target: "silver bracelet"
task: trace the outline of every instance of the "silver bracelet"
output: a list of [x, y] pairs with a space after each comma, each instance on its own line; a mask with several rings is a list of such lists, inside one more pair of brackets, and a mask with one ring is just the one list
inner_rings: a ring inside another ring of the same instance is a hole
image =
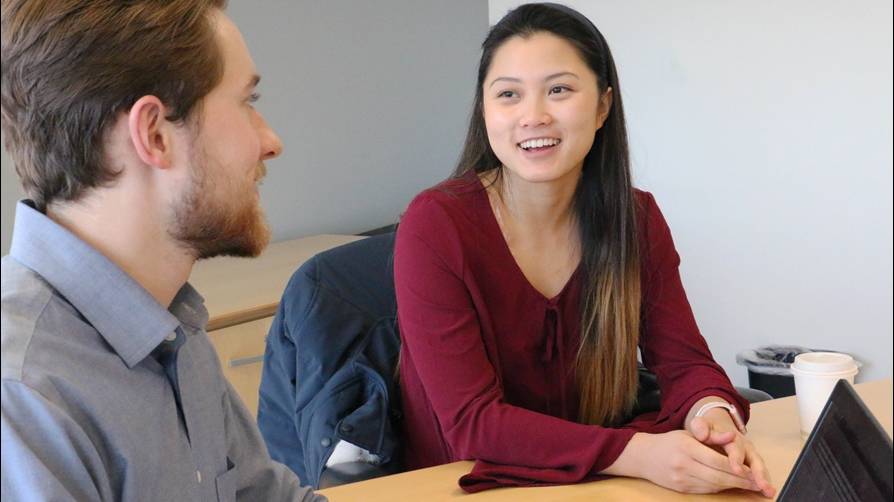
[[701, 406], [696, 413], [694, 417], [702, 417], [708, 410], [716, 408], [723, 408], [727, 410], [731, 417], [737, 429], [744, 435], [747, 431], [745, 424], [736, 407], [726, 402], [716, 401], [712, 401]]

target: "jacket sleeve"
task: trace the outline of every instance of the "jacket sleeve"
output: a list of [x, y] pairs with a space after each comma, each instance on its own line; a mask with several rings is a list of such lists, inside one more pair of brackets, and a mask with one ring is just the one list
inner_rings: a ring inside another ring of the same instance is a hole
[[455, 458], [479, 460], [476, 468], [459, 482], [466, 491], [477, 491], [496, 486], [578, 482], [608, 467], [623, 450], [634, 431], [578, 424], [508, 404], [504, 400], [502, 385], [483, 344], [477, 312], [464, 281], [465, 267], [458, 227], [438, 200], [417, 198], [402, 218], [397, 237], [395, 253], [395, 281], [400, 328], [403, 341], [435, 414], [440, 428]]
[[261, 383], [259, 389], [258, 426], [273, 459], [286, 465], [299, 476], [301, 482], [308, 485], [313, 484], [305, 470], [304, 450], [296, 425], [296, 387], [295, 380], [297, 376], [297, 348], [288, 333], [288, 328], [284, 318], [286, 309], [290, 302], [288, 287], [267, 336]]
[[656, 374], [661, 392], [661, 409], [654, 425], [648, 432], [663, 432], [681, 428], [690, 409], [701, 398], [712, 395], [722, 397], [738, 408], [744, 419], [748, 419], [749, 403], [737, 393], [723, 370], [714, 360], [705, 340], [700, 333], [683, 287], [679, 271], [680, 259], [674, 245], [670, 230], [652, 195], [641, 191], [640, 205], [642, 234], [641, 238], [643, 297], [643, 325], [640, 345], [644, 365]]

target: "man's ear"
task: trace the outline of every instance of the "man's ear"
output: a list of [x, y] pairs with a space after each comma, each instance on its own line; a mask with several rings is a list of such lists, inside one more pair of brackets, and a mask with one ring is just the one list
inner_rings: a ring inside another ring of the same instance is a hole
[[612, 106], [613, 98], [613, 90], [611, 87], [607, 87], [605, 91], [599, 96], [599, 107], [597, 113], [597, 129], [600, 129], [603, 125], [609, 114]]
[[168, 168], [172, 165], [173, 149], [172, 124], [165, 118], [166, 108], [159, 98], [151, 95], [146, 95], [137, 100], [131, 108], [128, 114], [128, 123], [129, 133], [132, 145], [137, 155], [145, 164], [164, 169]]

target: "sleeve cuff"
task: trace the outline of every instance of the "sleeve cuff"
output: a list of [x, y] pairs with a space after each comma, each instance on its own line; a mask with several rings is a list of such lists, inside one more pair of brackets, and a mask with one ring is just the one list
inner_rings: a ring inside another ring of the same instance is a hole
[[594, 464], [587, 470], [570, 466], [566, 469], [547, 468], [516, 465], [501, 465], [480, 460], [476, 462], [471, 472], [461, 477], [458, 482], [461, 489], [469, 493], [474, 493], [494, 488], [513, 486], [546, 486], [564, 484], [570, 484], [600, 480], [609, 477], [598, 473], [613, 464], [623, 451], [632, 437], [638, 431], [627, 429], [604, 429], [599, 433], [610, 434], [611, 438], [605, 442]]

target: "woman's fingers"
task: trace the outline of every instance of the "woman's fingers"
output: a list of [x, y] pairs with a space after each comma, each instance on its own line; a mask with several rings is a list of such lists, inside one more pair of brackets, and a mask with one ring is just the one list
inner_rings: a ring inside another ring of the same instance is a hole
[[689, 455], [698, 463], [709, 468], [735, 476], [746, 480], [750, 480], [748, 473], [743, 470], [736, 472], [727, 456], [718, 452], [711, 448], [696, 442]]
[[[753, 491], [759, 491], [759, 486], [749, 478], [736, 475], [696, 462], [690, 467], [689, 472], [691, 487], [695, 493], [712, 493], [732, 488], [738, 488]], [[728, 466], [724, 461], [724, 465], [728, 468]]]
[[752, 444], [748, 443], [746, 450], [746, 463], [750, 466], [753, 480], [765, 497], [772, 498], [776, 491], [772, 484], [769, 473], [763, 460]]
[[[692, 458], [702, 465], [693, 468], [692, 475], [703, 482], [698, 490], [713, 488], [715, 491], [733, 487], [757, 491], [770, 498], [775, 494], [766, 465], [752, 444], [745, 437], [733, 432], [719, 433], [711, 428], [706, 420], [704, 424], [693, 423], [693, 435], [696, 440], [700, 438], [695, 434], [699, 432], [704, 440], [700, 446], [713, 444], [722, 447], [725, 455], [707, 447], [695, 448], [692, 452]], [[733, 438], [727, 438], [726, 434], [732, 434]]]
[[711, 429], [710, 423], [702, 417], [694, 417], [689, 424], [689, 430], [693, 437], [700, 442], [705, 443], [708, 439], [710, 437]]
[[736, 432], [732, 431], [720, 432], [713, 427], [711, 422], [702, 417], [693, 418], [689, 426], [689, 430], [695, 439], [704, 444], [711, 446], [723, 446], [736, 438]]
[[744, 438], [736, 438], [736, 439], [723, 445], [723, 449], [726, 454], [730, 466], [733, 472], [738, 475], [748, 475], [749, 471], [748, 467], [746, 465], [746, 459], [747, 453]]
[[691, 433], [696, 440], [706, 445], [720, 448], [725, 453], [727, 457], [726, 461], [729, 467], [728, 471], [739, 476], [749, 476], [749, 470], [746, 465], [746, 442], [745, 437], [734, 431], [729, 431], [721, 432], [715, 429], [710, 421], [700, 417], [696, 417], [691, 422], [689, 427]]

